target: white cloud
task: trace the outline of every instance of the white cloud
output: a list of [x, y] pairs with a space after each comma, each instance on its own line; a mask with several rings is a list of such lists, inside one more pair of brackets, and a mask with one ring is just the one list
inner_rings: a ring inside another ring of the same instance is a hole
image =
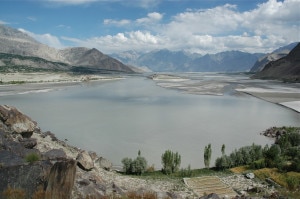
[[123, 4], [140, 7], [145, 8], [153, 7], [159, 4], [162, 0], [130, 0], [126, 1], [122, 0], [43, 0], [50, 3], [52, 3], [62, 5], [79, 5], [92, 3], [97, 2], [119, 2]]
[[160, 21], [163, 17], [163, 15], [157, 12], [151, 12], [153, 13], [148, 13], [147, 17], [144, 18], [140, 18], [135, 21], [138, 23], [154, 23]]
[[273, 0], [269, 0], [263, 3], [258, 4], [256, 8], [251, 10], [241, 12], [237, 6], [228, 4], [207, 9], [189, 9], [184, 12], [174, 15], [168, 23], [162, 24], [163, 14], [156, 12], [147, 13], [147, 16], [133, 20], [124, 19], [120, 20], [106, 19], [102, 22], [106, 25], [113, 25], [121, 27], [130, 25], [136, 28], [136, 31], [127, 32], [123, 32], [113, 35], [109, 35], [84, 39], [77, 39], [64, 37], [63, 39], [71, 42], [76, 46], [96, 47], [105, 53], [111, 53], [129, 50], [146, 51], [157, 49], [167, 48], [171, 50], [185, 50], [202, 53], [215, 53], [227, 50], [239, 50], [249, 52], [269, 52], [280, 46], [286, 45], [292, 42], [300, 41], [300, 26], [299, 22], [300, 16], [299, 10], [300, 6], [300, 0], [287, 0], [281, 1]]
[[128, 26], [129, 24], [137, 26], [144, 25], [142, 26], [152, 25], [159, 22], [163, 17], [163, 15], [157, 12], [147, 13], [147, 17], [137, 19], [134, 21], [132, 21], [128, 19], [115, 20], [113, 19], [104, 19], [103, 24], [106, 25], [124, 26]]
[[60, 41], [57, 37], [47, 33], [45, 34], [36, 34], [26, 30], [20, 28], [18, 30], [24, 33], [25, 33], [33, 38], [38, 41], [51, 47], [58, 48], [63, 48], [65, 47]]
[[70, 41], [76, 44], [76, 46], [84, 46], [90, 48], [97, 48], [101, 51], [108, 53], [117, 52], [121, 51], [134, 50], [143, 51], [148, 50], [148, 51], [156, 49], [157, 47], [161, 45], [162, 40], [159, 36], [155, 36], [148, 32], [137, 31], [133, 31], [131, 32], [123, 33], [119, 33], [115, 35], [109, 35], [101, 37], [95, 37], [84, 40], [80, 40], [75, 38], [62, 37], [62, 40], [63, 39], [70, 42]]
[[31, 21], [37, 21], [37, 19], [36, 18], [32, 16], [28, 16], [27, 19]]
[[108, 19], [104, 19], [103, 23], [106, 25], [112, 25], [121, 26], [125, 26], [131, 23], [131, 21], [126, 19], [118, 20]]
[[89, 3], [99, 1], [97, 0], [46, 0], [47, 2], [54, 3], [62, 4], [71, 5], [77, 5]]
[[56, 26], [58, 28], [67, 29], [71, 29], [71, 27], [67, 25], [61, 24]]

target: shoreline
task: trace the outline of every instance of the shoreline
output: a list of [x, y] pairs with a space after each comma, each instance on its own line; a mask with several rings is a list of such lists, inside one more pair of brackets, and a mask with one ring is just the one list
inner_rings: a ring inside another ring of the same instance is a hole
[[87, 83], [99, 81], [106, 81], [124, 79], [119, 76], [97, 75], [74, 75], [67, 73], [7, 73], [5, 74], [0, 74], [0, 78], [1, 82], [0, 87], [0, 97], [5, 96], [19, 94], [23, 94], [44, 92], [48, 92], [65, 88], [79, 85], [83, 83]]
[[270, 91], [269, 89], [267, 90], [259, 88], [255, 89], [256, 88], [245, 88], [243, 89], [235, 89], [236, 91], [244, 93], [252, 96], [265, 101], [276, 104], [281, 106], [292, 110], [298, 113], [300, 113], [300, 90], [299, 93], [295, 92], [283, 92], [275, 89]]

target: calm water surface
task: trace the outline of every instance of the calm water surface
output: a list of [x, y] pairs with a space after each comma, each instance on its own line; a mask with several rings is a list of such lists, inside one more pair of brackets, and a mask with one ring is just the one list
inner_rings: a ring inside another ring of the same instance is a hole
[[228, 95], [220, 96], [212, 96], [185, 94], [175, 90], [160, 88], [153, 81], [143, 77], [130, 77], [123, 80], [103, 82], [95, 82], [51, 92], [4, 96], [0, 97], [1, 104], [7, 104], [15, 106], [35, 120], [44, 132], [49, 130], [56, 134], [58, 138], [67, 140], [71, 144], [87, 150], [91, 150], [110, 160], [116, 165], [121, 165], [122, 158], [127, 157], [135, 158], [139, 149], [150, 165], [154, 164], [157, 169], [161, 169], [161, 154], [168, 149], [179, 152], [182, 157], [182, 167], [186, 167], [189, 163], [193, 168], [203, 167], [203, 153], [205, 145], [211, 142], [213, 149], [213, 159], [221, 155], [221, 145], [226, 144], [226, 152], [229, 153], [236, 148], [254, 143], [265, 145], [273, 142], [269, 139], [261, 136], [260, 132], [272, 126], [299, 126], [300, 114], [283, 107], [246, 95], [237, 97]]

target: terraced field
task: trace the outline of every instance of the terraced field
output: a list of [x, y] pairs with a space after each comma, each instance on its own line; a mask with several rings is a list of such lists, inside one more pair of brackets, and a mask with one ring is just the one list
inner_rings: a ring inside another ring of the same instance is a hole
[[184, 178], [184, 181], [186, 185], [190, 188], [200, 197], [206, 194], [215, 193], [222, 197], [226, 196], [233, 197], [237, 195], [237, 193], [235, 192], [229, 187], [220, 180], [219, 177], [215, 176], [202, 176], [204, 177], [188, 178]]

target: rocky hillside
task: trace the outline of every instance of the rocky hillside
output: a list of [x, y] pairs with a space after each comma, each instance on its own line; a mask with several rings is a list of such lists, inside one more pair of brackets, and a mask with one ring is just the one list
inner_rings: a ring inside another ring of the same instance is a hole
[[277, 79], [290, 82], [300, 82], [300, 43], [298, 43], [296, 47], [292, 49], [290, 53], [286, 56], [276, 61], [273, 61], [269, 63], [265, 66], [263, 70], [257, 73], [253, 76], [254, 78], [269, 79]]
[[24, 56], [29, 56], [42, 58], [50, 61], [61, 62], [65, 62], [65, 61], [64, 57], [62, 57], [57, 49], [49, 47], [49, 46], [42, 44], [33, 39], [33, 38], [22, 32], [13, 28], [3, 25], [0, 24], [0, 52], [4, 53], [21, 55]]
[[133, 72], [133, 70], [119, 61], [108, 56], [103, 54], [103, 53], [94, 48], [90, 49], [82, 47], [78, 47], [76, 48], [69, 48], [62, 50], [60, 50], [61, 55], [66, 59], [66, 61], [76, 68], [75, 69], [88, 72], [89, 71], [96, 71], [94, 72], [101, 71], [116, 71], [129, 72]]
[[6, 72], [4, 73], [11, 72], [20, 72], [24, 71], [28, 72], [47, 71], [67, 71], [71, 69], [71, 66], [68, 64], [60, 62], [57, 62], [49, 61], [45, 59], [37, 57], [27, 56], [18, 55], [16, 54], [0, 53], [0, 72]]
[[[30, 59], [23, 58], [18, 60], [16, 64], [15, 63], [15, 59], [12, 63], [16, 65], [18, 66], [23, 65], [27, 65], [31, 64], [35, 68], [51, 69], [53, 66], [50, 62], [62, 63], [62, 65], [54, 67], [54, 68], [63, 70], [72, 68], [73, 70], [81, 72], [99, 72], [106, 71], [127, 72], [131, 73], [133, 70], [119, 61], [106, 55], [95, 49], [81, 48], [71, 48], [60, 50], [56, 49], [40, 43], [35, 40], [23, 32], [9, 27], [8, 26], [0, 25], [0, 53], [31, 57]], [[45, 61], [40, 62], [32, 59], [32, 57], [44, 59]], [[0, 59], [0, 64], [4, 62], [3, 59]], [[48, 60], [49, 63], [45, 64]], [[63, 66], [64, 64], [69, 66]]]
[[275, 61], [287, 55], [298, 43], [299, 42], [295, 42], [277, 49], [271, 53], [268, 54], [258, 59], [251, 69], [250, 72], [260, 72], [265, 66], [267, 64], [272, 61]]
[[[2, 193], [12, 193], [7, 190], [18, 191], [23, 194], [25, 194], [25, 198], [28, 199], [32, 196], [49, 199], [69, 199], [98, 198], [105, 196], [122, 196], [134, 192], [138, 194], [149, 193], [153, 193], [160, 198], [185, 198], [193, 195], [188, 188], [182, 186], [172, 182], [156, 180], [147, 180], [120, 175], [112, 170], [112, 164], [106, 159], [98, 155], [94, 152], [89, 152], [69, 145], [64, 141], [57, 139], [54, 134], [48, 131], [42, 132], [37, 123], [14, 107], [1, 105], [0, 110], [0, 196], [2, 199]], [[174, 187], [183, 187], [179, 189], [174, 189]]]
[[239, 51], [230, 51], [222, 52], [215, 54], [210, 54], [202, 55], [194, 53], [195, 54], [188, 53], [184, 51], [172, 51], [165, 49], [161, 50], [153, 51], [146, 53], [139, 53], [132, 51], [124, 52], [119, 54], [115, 54], [111, 55], [125, 63], [137, 66], [145, 66], [153, 71], [160, 72], [168, 72], [166, 71], [175, 72], [232, 72], [249, 71], [257, 59], [264, 54], [256, 53], [252, 54]]

